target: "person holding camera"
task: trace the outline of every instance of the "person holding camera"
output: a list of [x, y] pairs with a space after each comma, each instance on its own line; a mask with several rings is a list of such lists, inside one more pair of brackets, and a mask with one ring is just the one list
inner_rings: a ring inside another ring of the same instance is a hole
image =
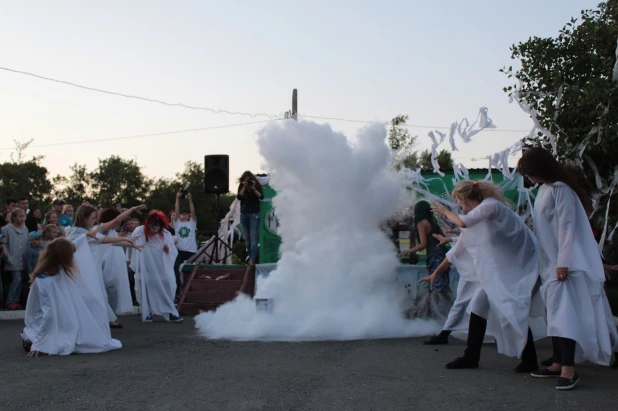
[[260, 214], [260, 201], [263, 197], [263, 190], [262, 186], [255, 176], [249, 171], [245, 171], [239, 179], [239, 185], [237, 197], [241, 204], [241, 211], [240, 220], [242, 233], [246, 243], [247, 251], [249, 258], [249, 264], [254, 265], [258, 254], [258, 241]]
[[[172, 224], [177, 239], [176, 246], [178, 253], [174, 266], [177, 287], [176, 292], [177, 299], [182, 291], [182, 283], [183, 283], [179, 269], [180, 265], [191, 258], [197, 251], [196, 233], [197, 227], [197, 220], [194, 206], [191, 195], [187, 190], [182, 190], [177, 193], [176, 198], [174, 216]], [[189, 203], [189, 209], [190, 213], [185, 210], [180, 211], [180, 199], [187, 199]]]

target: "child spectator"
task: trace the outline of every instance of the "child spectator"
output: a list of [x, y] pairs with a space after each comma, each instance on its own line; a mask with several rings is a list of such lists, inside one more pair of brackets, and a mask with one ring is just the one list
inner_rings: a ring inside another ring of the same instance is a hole
[[62, 227], [71, 227], [73, 224], [73, 207], [69, 204], [65, 204], [63, 207], [63, 211], [62, 213], [57, 219], [58, 224]]
[[[197, 225], [197, 220], [194, 205], [192, 199], [191, 194], [186, 191], [179, 191], [176, 196], [175, 209], [173, 215], [175, 219], [171, 222], [176, 232], [175, 235], [177, 239], [176, 245], [178, 252], [174, 265], [174, 270], [177, 287], [176, 290], [176, 300], [179, 299], [182, 288], [183, 279], [181, 277], [179, 266], [194, 256], [197, 251], [196, 233]], [[186, 210], [180, 211], [180, 198], [186, 198], [189, 204], [189, 214]]]
[[12, 223], [8, 224], [2, 228], [2, 234], [7, 238], [5, 249], [6, 256], [5, 269], [11, 279], [11, 283], [8, 292], [6, 303], [7, 308], [14, 310], [21, 310], [22, 306], [19, 304], [22, 282], [27, 281], [26, 264], [28, 249], [29, 237], [27, 228], [25, 226], [25, 212], [20, 208], [15, 208], [11, 213], [11, 217]]
[[43, 225], [46, 226], [50, 224], [56, 225], [56, 226], [60, 227], [58, 223], [58, 217], [55, 211], [51, 211], [47, 213], [46, 213]]
[[56, 225], [52, 224], [48, 224], [43, 228], [42, 233], [42, 237], [43, 243], [50, 242], [56, 238], [62, 237], [64, 236], [64, 232]]

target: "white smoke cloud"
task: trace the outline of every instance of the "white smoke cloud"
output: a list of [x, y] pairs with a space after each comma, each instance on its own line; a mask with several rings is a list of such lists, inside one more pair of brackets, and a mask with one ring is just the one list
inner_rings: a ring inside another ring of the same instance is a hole
[[351, 145], [343, 134], [334, 132], [330, 126], [306, 122], [288, 121], [269, 125], [259, 133], [260, 153], [266, 161], [271, 176], [270, 183], [278, 192], [274, 204], [280, 223], [278, 231], [282, 238], [281, 256], [276, 269], [259, 287], [258, 296], [273, 299], [273, 313], [257, 312], [253, 301], [244, 295], [222, 306], [215, 312], [203, 313], [196, 317], [196, 325], [201, 335], [208, 337], [247, 340], [335, 340], [426, 335], [436, 331], [437, 325], [419, 320], [411, 321], [403, 318], [402, 311], [406, 307], [404, 290], [395, 283], [396, 268], [399, 264], [393, 244], [379, 228], [379, 224], [404, 206], [407, 199], [402, 189], [402, 178], [390, 170], [390, 152], [385, 143], [386, 129], [380, 125], [370, 126], [360, 131], [355, 142]]

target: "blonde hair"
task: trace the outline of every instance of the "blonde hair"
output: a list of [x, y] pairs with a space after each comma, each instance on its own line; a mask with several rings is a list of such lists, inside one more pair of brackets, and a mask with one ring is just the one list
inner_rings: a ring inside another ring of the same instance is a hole
[[63, 209], [62, 213], [65, 214], [68, 209], [70, 209], [74, 211], [74, 210], [73, 206], [69, 204], [65, 204], [63, 207]]
[[467, 180], [458, 182], [452, 192], [452, 197], [455, 201], [460, 198], [463, 198], [479, 202], [479, 203], [488, 198], [492, 198], [497, 200], [510, 207], [505, 198], [501, 188], [496, 184], [490, 181], [485, 180], [473, 181]]
[[58, 238], [56, 234], [59, 229], [56, 225], [52, 224], [48, 224], [43, 228], [41, 236], [43, 240], [48, 241], [52, 239]]
[[34, 281], [40, 273], [49, 273], [49, 275], [55, 275], [59, 268], [62, 268], [70, 278], [75, 278], [76, 269], [73, 256], [76, 250], [74, 244], [70, 241], [64, 238], [58, 238], [48, 243], [41, 253], [37, 264], [30, 276], [30, 282]]
[[19, 214], [23, 213], [24, 215], [26, 214], [24, 210], [20, 208], [15, 208], [10, 214], [11, 221], [14, 217], [15, 219]]

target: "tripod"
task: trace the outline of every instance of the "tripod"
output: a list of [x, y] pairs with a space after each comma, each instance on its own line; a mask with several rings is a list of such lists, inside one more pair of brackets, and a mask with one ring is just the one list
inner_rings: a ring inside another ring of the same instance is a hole
[[[219, 219], [219, 202], [220, 194], [216, 193], [216, 219], [218, 222], [217, 227], [217, 231], [212, 243], [212, 250], [209, 254], [207, 251], [205, 253], [207, 258], [208, 264], [217, 264], [224, 260], [234, 252], [226, 240], [222, 239], [219, 235], [219, 231], [221, 226]], [[223, 256], [219, 258], [219, 249], [222, 244], [224, 248]]]

